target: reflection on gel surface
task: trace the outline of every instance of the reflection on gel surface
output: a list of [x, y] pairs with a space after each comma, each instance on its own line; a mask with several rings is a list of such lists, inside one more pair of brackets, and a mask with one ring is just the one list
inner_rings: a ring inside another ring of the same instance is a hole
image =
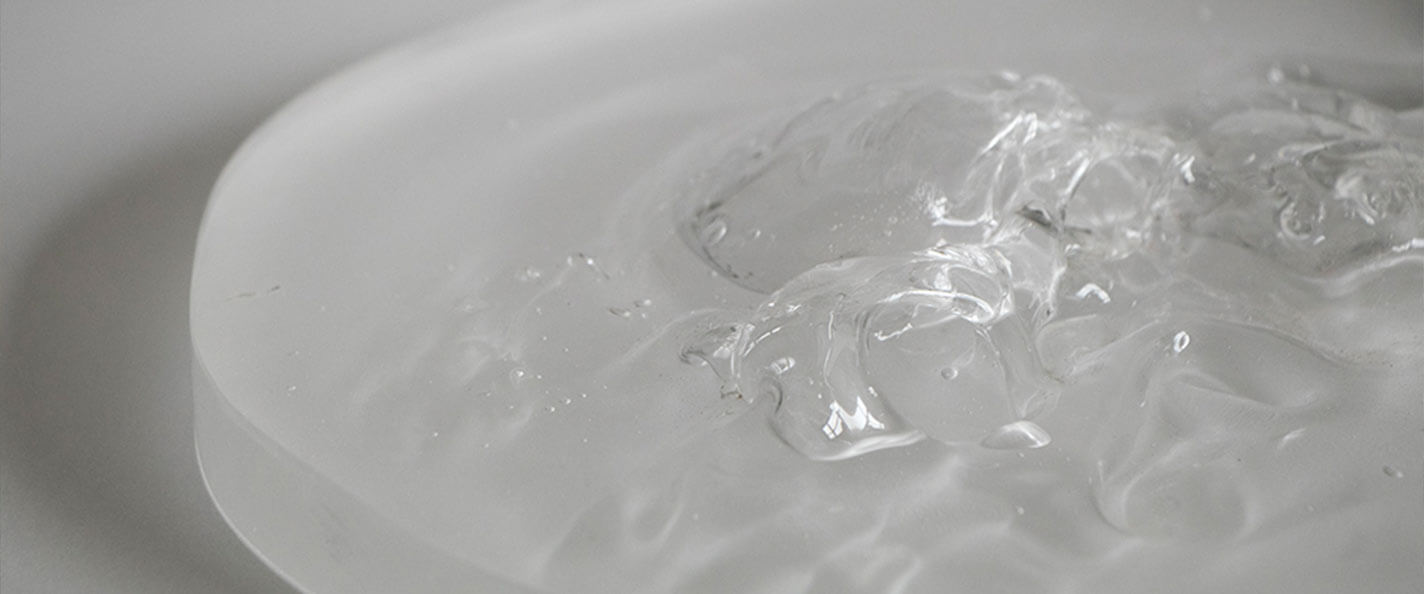
[[[1004, 425], [1027, 419], [1051, 405], [1052, 395], [1028, 337], [1030, 323], [1016, 308], [1008, 258], [997, 249], [946, 246], [900, 258], [874, 257], [843, 260], [822, 265], [799, 276], [769, 297], [744, 324], [726, 337], [730, 354], [726, 370], [739, 396], [775, 399], [772, 424], [787, 443], [813, 459], [838, 459], [914, 442], [926, 435], [945, 442], [978, 441]], [[994, 443], [1009, 443], [1007, 436]]]

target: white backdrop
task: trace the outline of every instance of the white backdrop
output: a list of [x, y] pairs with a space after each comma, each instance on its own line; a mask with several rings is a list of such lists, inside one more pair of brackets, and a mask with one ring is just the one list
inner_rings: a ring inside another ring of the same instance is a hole
[[229, 531], [207, 499], [193, 455], [188, 351], [187, 288], [197, 227], [209, 190], [225, 160], [251, 130], [288, 98], [337, 68], [392, 43], [487, 10], [492, 2], [339, 0], [212, 2], [2, 0], [0, 7], [0, 389], [0, 592], [41, 592], [289, 592]]

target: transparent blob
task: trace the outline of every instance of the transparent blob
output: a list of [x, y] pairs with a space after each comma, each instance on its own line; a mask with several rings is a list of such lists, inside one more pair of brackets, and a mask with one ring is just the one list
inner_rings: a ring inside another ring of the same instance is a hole
[[1174, 191], [1183, 188], [1182, 171], [1191, 163], [1191, 155], [1181, 152], [1173, 140], [1144, 128], [1097, 122], [1086, 117], [1045, 120], [1032, 113], [1023, 113], [1014, 118], [970, 169], [965, 186], [990, 197], [999, 221], [1016, 214], [1051, 229], [1070, 252], [1087, 250], [1102, 258], [1120, 258], [1140, 248], [1150, 234], [1164, 203]]
[[1381, 255], [1418, 248], [1424, 238], [1424, 141], [1410, 133], [1395, 112], [1342, 92], [1283, 83], [1237, 101], [1203, 127], [1199, 140], [1201, 156], [1192, 167], [1199, 216], [1193, 223], [1195, 230], [1261, 251], [1302, 274], [1326, 275], [1377, 259]]
[[1086, 113], [1059, 83], [1050, 79], [1002, 74], [978, 77], [944, 77], [868, 85], [836, 93], [750, 141], [709, 168], [701, 183], [680, 197], [690, 213], [681, 230], [685, 242], [723, 275], [747, 288], [768, 294], [817, 264], [849, 258], [907, 253], [940, 245], [983, 242], [1009, 217], [978, 184], [964, 182], [986, 152], [1010, 150], [1009, 138], [1085, 117]]
[[1154, 539], [1236, 539], [1300, 508], [1293, 503], [1322, 492], [1347, 487], [1338, 478], [1311, 484], [1263, 480], [1274, 472], [1288, 472], [1307, 463], [1293, 452], [1283, 451], [1280, 440], [1318, 422], [1324, 412], [1364, 403], [1343, 404], [1347, 370], [1274, 331], [1209, 320], [1191, 320], [1152, 326], [1136, 335], [1128, 346], [1137, 353], [1119, 352], [1120, 365], [1139, 367], [1135, 377], [1141, 384], [1122, 389], [1093, 448], [1098, 459], [1095, 483], [1098, 508], [1107, 521], [1123, 531]]
[[[787, 134], [723, 160], [722, 173], [749, 171], [727, 164], [779, 155], [798, 164], [771, 163], [735, 179], [703, 177], [702, 209], [683, 219], [682, 239], [723, 278], [770, 296], [753, 311], [725, 310], [686, 356], [709, 362], [723, 379], [722, 398], [745, 403], [748, 414], [770, 416], [762, 449], [777, 439], [812, 460], [841, 460], [835, 475], [922, 455], [945, 454], [968, 468], [984, 463], [975, 485], [1010, 483], [1018, 472], [996, 461], [1061, 472], [1057, 487], [998, 493], [1052, 492], [1095, 519], [1072, 530], [1055, 521], [1044, 541], [1122, 543], [1234, 551], [1305, 523], [1318, 512], [1339, 514], [1357, 505], [1361, 472], [1340, 470], [1364, 452], [1382, 452], [1388, 437], [1352, 437], [1354, 419], [1409, 424], [1418, 417], [1407, 366], [1418, 359], [1420, 311], [1420, 134], [1395, 130], [1394, 113], [1343, 94], [1277, 84], [1263, 93], [1206, 106], [1200, 119], [1170, 126], [1098, 119], [1075, 104], [969, 103], [990, 112], [991, 133], [951, 169], [932, 148], [940, 130], [920, 119], [943, 90], [932, 82], [868, 86], [836, 96], [787, 125]], [[1015, 531], [1029, 525], [1043, 502], [1005, 507]], [[956, 190], [906, 211], [902, 198], [928, 186]], [[890, 125], [878, 136], [858, 128], [868, 121], [917, 127], [920, 137]], [[955, 446], [903, 448], [852, 461], [862, 455], [927, 439]], [[1369, 453], [1373, 479], [1399, 456]], [[791, 451], [762, 451], [757, 455], [784, 461]]]
[[997, 427], [1039, 414], [1050, 406], [1056, 393], [1033, 352], [1028, 319], [1016, 312], [1009, 258], [998, 250], [975, 246], [947, 246], [908, 257], [857, 258], [825, 264], [799, 276], [771, 296], [735, 335], [728, 369], [740, 395], [751, 398], [770, 397], [777, 401], [771, 422], [783, 441], [813, 459], [838, 459], [914, 442], [927, 435], [942, 442], [976, 442]]

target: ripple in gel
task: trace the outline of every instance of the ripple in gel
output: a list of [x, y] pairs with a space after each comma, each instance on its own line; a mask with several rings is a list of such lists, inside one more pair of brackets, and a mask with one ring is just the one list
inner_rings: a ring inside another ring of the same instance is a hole
[[1283, 83], [1250, 93], [1237, 104], [1228, 104], [1220, 114], [1203, 115], [1202, 158], [1197, 164], [1198, 189], [1207, 196], [1211, 210], [1195, 223], [1203, 231], [1232, 240], [1266, 253], [1299, 272], [1316, 275], [1337, 272], [1354, 264], [1415, 247], [1424, 218], [1424, 137], [1410, 133], [1394, 112], [1347, 93]]
[[1001, 144], [1082, 116], [1084, 112], [1060, 84], [1050, 79], [1002, 75], [977, 77], [946, 77], [868, 85], [837, 93], [752, 138], [712, 167], [706, 182], [682, 198], [693, 213], [684, 228], [684, 240], [720, 273], [745, 287], [768, 294], [817, 264], [856, 257], [881, 256], [931, 248], [939, 245], [982, 242], [1004, 223], [1004, 214], [981, 189], [965, 186], [972, 168]]
[[[996, 249], [948, 246], [899, 258], [858, 258], [825, 264], [801, 275], [770, 297], [738, 333], [731, 367], [742, 392], [776, 399], [772, 423], [783, 440], [814, 459], [838, 459], [915, 441], [926, 435], [945, 442], [978, 441], [997, 427], [1042, 411], [1053, 394], [1037, 384], [1040, 368], [1029, 346], [1025, 318], [1016, 314], [1007, 258]], [[915, 420], [907, 423], [901, 411]]]

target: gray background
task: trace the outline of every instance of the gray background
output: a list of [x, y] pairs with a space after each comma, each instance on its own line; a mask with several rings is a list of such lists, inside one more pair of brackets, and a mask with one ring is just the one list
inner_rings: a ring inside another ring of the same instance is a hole
[[0, 1], [0, 592], [289, 592], [230, 532], [207, 499], [193, 455], [186, 300], [193, 246], [208, 191], [225, 161], [250, 131], [287, 99], [339, 67], [403, 39], [489, 10], [490, 1], [413, 0], [401, 2], [354, 0], [210, 2]]

